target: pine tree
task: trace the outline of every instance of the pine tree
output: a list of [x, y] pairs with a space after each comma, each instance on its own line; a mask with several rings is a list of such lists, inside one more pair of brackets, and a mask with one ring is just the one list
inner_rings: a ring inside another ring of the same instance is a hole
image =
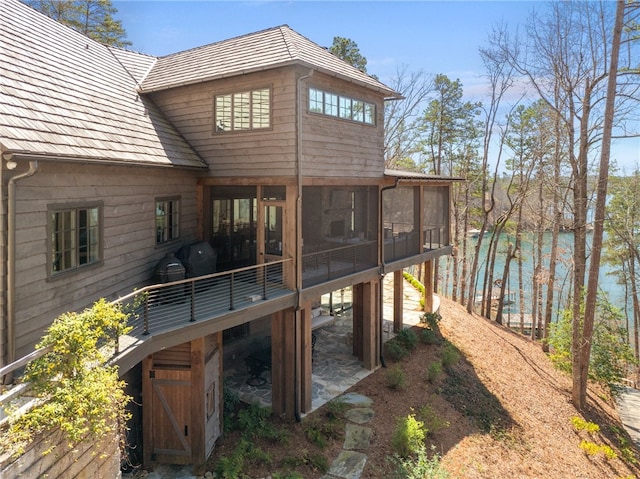
[[55, 20], [101, 43], [117, 47], [131, 46], [131, 42], [126, 40], [126, 33], [120, 20], [113, 18], [117, 11], [110, 0], [28, 0], [26, 3], [35, 9]]

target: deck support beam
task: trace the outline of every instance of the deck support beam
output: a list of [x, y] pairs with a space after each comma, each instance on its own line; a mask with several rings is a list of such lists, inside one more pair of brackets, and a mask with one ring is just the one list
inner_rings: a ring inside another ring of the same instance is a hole
[[354, 353], [363, 363], [364, 369], [373, 370], [380, 365], [380, 349], [379, 340], [381, 332], [380, 324], [379, 289], [378, 285], [380, 280], [375, 280], [369, 282], [361, 283], [353, 286], [353, 349]]
[[300, 405], [302, 413], [310, 412], [312, 407], [312, 364], [313, 360], [312, 355], [312, 324], [311, 303], [307, 303], [299, 312], [301, 316], [300, 325], [300, 341], [301, 345], [300, 364], [300, 396], [301, 398]]
[[403, 270], [394, 270], [393, 286], [394, 284], [393, 293], [393, 310], [394, 314], [393, 321], [393, 331], [396, 333], [403, 329], [403, 311], [404, 307], [403, 305], [404, 283]]
[[434, 305], [433, 299], [434, 291], [434, 275], [433, 260], [429, 260], [424, 263], [424, 282], [423, 280], [424, 287], [424, 312], [429, 313], [433, 313]]
[[[292, 308], [273, 313], [272, 318], [272, 410], [274, 415], [291, 420], [295, 419], [296, 395], [300, 392], [296, 385], [299, 381], [299, 368], [296, 372], [296, 363], [297, 357], [296, 350], [300, 344], [300, 327], [298, 319], [301, 315]], [[293, 331], [298, 331], [297, 336]]]

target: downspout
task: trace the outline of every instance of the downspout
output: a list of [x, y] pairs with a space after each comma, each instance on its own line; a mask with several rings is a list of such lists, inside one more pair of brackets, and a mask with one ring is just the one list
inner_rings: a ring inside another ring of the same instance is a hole
[[8, 181], [7, 232], [7, 358], [9, 364], [15, 361], [15, 282], [15, 265], [16, 259], [15, 255], [16, 231], [15, 224], [16, 208], [15, 187], [17, 182], [22, 179], [33, 176], [38, 171], [38, 160], [29, 161], [29, 168], [27, 172], [14, 176]]
[[384, 238], [383, 215], [383, 192], [387, 190], [394, 189], [399, 186], [400, 178], [396, 178], [394, 185], [384, 187], [380, 190], [379, 203], [379, 217], [380, 239], [380, 261], [382, 268], [380, 276], [379, 299], [380, 323], [380, 336], [379, 340], [380, 360], [382, 367], [386, 368], [386, 364], [384, 356], [384, 341], [383, 337], [384, 319], [384, 315], [383, 311], [384, 305], [384, 280], [386, 265], [384, 258]]
[[[302, 133], [303, 111], [301, 87], [302, 81], [313, 76], [314, 70], [310, 69], [308, 74], [301, 76], [297, 79], [296, 91], [297, 99], [297, 118], [296, 165], [297, 187], [296, 210], [296, 261], [295, 266], [296, 288], [296, 299], [294, 329], [294, 336], [297, 340], [299, 333], [298, 328], [298, 324], [301, 320], [301, 300], [302, 280], [301, 267], [299, 263], [302, 257], [302, 183], [303, 179], [302, 170]], [[294, 361], [294, 415], [297, 422], [301, 422], [301, 416], [299, 395], [300, 387], [298, 355], [299, 351], [296, 346]]]

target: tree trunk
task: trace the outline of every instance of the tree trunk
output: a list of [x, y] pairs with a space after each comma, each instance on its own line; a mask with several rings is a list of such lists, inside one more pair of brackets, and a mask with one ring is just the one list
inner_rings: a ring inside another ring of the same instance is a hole
[[592, 246], [585, 303], [585, 309], [582, 334], [582, 340], [579, 346], [580, 363], [579, 376], [573, 371], [574, 386], [572, 399], [575, 406], [579, 409], [583, 409], [585, 405], [588, 376], [588, 369], [594, 325], [601, 252], [603, 240], [604, 223], [609, 173], [610, 151], [616, 92], [619, 51], [624, 18], [625, 0], [616, 0], [616, 14], [612, 41], [605, 109], [603, 128], [603, 133], [597, 190]]

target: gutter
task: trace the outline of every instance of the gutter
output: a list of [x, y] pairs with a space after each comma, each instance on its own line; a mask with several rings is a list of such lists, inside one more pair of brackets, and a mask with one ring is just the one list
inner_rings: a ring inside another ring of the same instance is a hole
[[384, 316], [383, 312], [384, 310], [384, 284], [383, 284], [386, 268], [386, 264], [384, 260], [384, 238], [383, 215], [383, 195], [384, 191], [397, 188], [400, 182], [400, 177], [396, 177], [393, 185], [383, 187], [380, 189], [379, 202], [379, 212], [380, 244], [380, 263], [382, 267], [380, 274], [379, 297], [380, 325], [379, 345], [380, 353], [380, 360], [382, 367], [387, 368], [384, 356], [384, 342], [383, 338]]
[[[15, 278], [16, 248], [16, 184], [19, 180], [33, 176], [38, 170], [38, 160], [29, 161], [29, 168], [27, 172], [12, 177], [8, 182], [7, 230], [7, 256], [6, 260], [7, 264], [7, 352], [8, 364], [12, 363], [15, 359], [15, 299], [16, 295], [15, 286], [16, 282]], [[4, 154], [5, 159], [11, 162], [11, 156]]]
[[[297, 79], [297, 86], [296, 90], [297, 98], [297, 118], [298, 126], [297, 131], [296, 154], [297, 197], [296, 200], [296, 256], [299, 261], [302, 257], [302, 183], [303, 179], [302, 170], [302, 134], [303, 112], [301, 88], [302, 81], [312, 76], [315, 70], [310, 69], [308, 74], [301, 76]], [[301, 411], [299, 395], [300, 389], [298, 347], [296, 346], [294, 350], [294, 414], [296, 422], [301, 422]], [[295, 268], [296, 286], [296, 299], [294, 329], [294, 338], [297, 338], [299, 334], [298, 328], [300, 320], [302, 280], [301, 268], [296, 260]]]

